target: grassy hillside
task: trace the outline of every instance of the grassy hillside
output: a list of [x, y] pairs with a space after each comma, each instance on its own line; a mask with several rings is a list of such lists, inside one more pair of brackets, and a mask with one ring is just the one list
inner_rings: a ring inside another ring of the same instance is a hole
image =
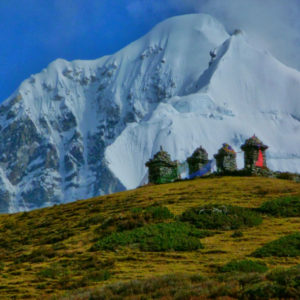
[[[199, 287], [204, 296], [225, 295], [225, 291], [216, 293], [215, 288], [227, 287], [232, 298], [246, 287], [259, 295], [264, 287], [256, 286], [257, 282], [277, 280], [276, 272], [291, 272], [297, 276], [299, 269], [292, 268], [300, 264], [299, 243], [300, 217], [299, 213], [300, 185], [292, 181], [254, 177], [222, 177], [224, 178], [199, 179], [154, 186], [148, 186], [129, 191], [29, 212], [0, 216], [0, 299], [35, 299], [50, 298], [59, 299], [64, 296], [68, 299], [125, 299], [148, 299], [144, 296], [131, 298], [135, 294], [168, 299], [189, 299], [190, 295], [199, 294]], [[300, 291], [299, 275], [293, 282], [297, 282], [291, 288], [291, 295]], [[283, 198], [275, 203], [281, 213], [277, 213], [269, 209], [274, 205], [262, 203]], [[276, 247], [288, 249], [290, 253], [276, 256]], [[286, 239], [275, 244], [267, 244], [283, 237]], [[250, 279], [244, 274], [246, 271], [252, 274]], [[238, 277], [247, 282], [233, 281]], [[181, 297], [178, 290], [188, 293]], [[282, 209], [282, 204], [294, 209]], [[282, 271], [277, 271], [278, 267], [287, 268]], [[153, 294], [156, 289], [159, 293]], [[248, 286], [248, 280], [252, 285]]]

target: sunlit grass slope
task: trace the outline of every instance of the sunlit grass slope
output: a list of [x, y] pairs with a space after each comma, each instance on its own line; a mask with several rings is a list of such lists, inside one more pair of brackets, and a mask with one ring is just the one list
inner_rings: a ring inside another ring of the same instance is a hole
[[[149, 278], [155, 276], [183, 273], [187, 275], [198, 274], [206, 278], [217, 276], [221, 267], [234, 259], [248, 259], [255, 250], [268, 243], [281, 237], [298, 232], [300, 228], [300, 217], [279, 217], [260, 213], [263, 219], [259, 225], [239, 228], [238, 230], [209, 229], [210, 234], [198, 233], [193, 239], [198, 238], [202, 245], [191, 251], [152, 251], [146, 250], [133, 243], [107, 250], [95, 247], [101, 238], [109, 236], [117, 230], [127, 233], [134, 227], [139, 227], [138, 232], [144, 230], [142, 226], [158, 227], [150, 224], [180, 222], [180, 215], [190, 208], [212, 204], [223, 204], [249, 208], [258, 208], [263, 202], [282, 197], [300, 195], [300, 184], [292, 181], [254, 177], [223, 177], [191, 180], [162, 185], [142, 187], [138, 189], [28, 212], [0, 216], [0, 299], [41, 299], [46, 296], [73, 294], [78, 289], [88, 289], [121, 281]], [[266, 265], [269, 270], [280, 267], [293, 267], [300, 263], [300, 256], [284, 257], [269, 256], [254, 259]], [[160, 220], [145, 208], [153, 205], [167, 207], [171, 213]], [[139, 213], [144, 215], [137, 221]]]

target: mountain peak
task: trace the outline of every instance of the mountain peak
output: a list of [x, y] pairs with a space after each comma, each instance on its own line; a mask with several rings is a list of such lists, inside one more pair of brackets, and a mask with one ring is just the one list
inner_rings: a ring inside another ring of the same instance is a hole
[[188, 14], [172, 17], [163, 21], [157, 25], [151, 30], [149, 34], [153, 34], [153, 32], [160, 31], [164, 31], [164, 34], [172, 32], [196, 30], [204, 32], [206, 31], [212, 32], [212, 30], [218, 30], [219, 32], [223, 32], [223, 34], [228, 34], [225, 29], [223, 25], [216, 19], [210, 15], [206, 14], [198, 13], [200, 14]]

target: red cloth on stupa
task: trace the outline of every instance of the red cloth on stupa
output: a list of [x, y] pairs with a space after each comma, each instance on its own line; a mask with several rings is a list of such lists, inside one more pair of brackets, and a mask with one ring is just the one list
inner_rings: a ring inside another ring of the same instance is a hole
[[258, 167], [263, 167], [263, 155], [261, 150], [259, 150], [258, 156], [258, 160], [257, 160], [255, 165]]

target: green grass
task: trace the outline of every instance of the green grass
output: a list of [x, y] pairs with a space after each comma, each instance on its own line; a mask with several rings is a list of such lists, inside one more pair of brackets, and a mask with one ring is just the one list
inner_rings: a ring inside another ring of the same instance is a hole
[[253, 272], [263, 273], [267, 271], [268, 269], [265, 263], [263, 262], [256, 261], [245, 259], [247, 260], [235, 260], [231, 261], [225, 265], [220, 268], [220, 272], [244, 272], [248, 273]]
[[298, 265], [291, 268], [286, 269], [282, 268], [272, 270], [268, 275], [267, 273], [267, 279], [273, 281], [282, 286], [286, 286], [288, 285], [295, 288], [300, 288], [300, 265]]
[[167, 207], [165, 207], [158, 205], [152, 205], [154, 206], [149, 206], [144, 208], [140, 207], [136, 207], [131, 209], [130, 212], [132, 216], [133, 217], [137, 217], [141, 215], [147, 220], [157, 220], [161, 221], [163, 220], [172, 219], [174, 216]]
[[120, 232], [116, 232], [99, 240], [92, 248], [92, 250], [114, 250], [121, 246], [138, 246], [140, 250], [145, 251], [171, 251], [169, 250], [178, 251], [191, 251], [203, 248], [203, 247], [199, 239], [208, 235], [211, 233], [201, 231], [188, 224], [177, 222], [175, 223], [161, 223], [149, 225], [128, 231]]
[[295, 257], [300, 256], [300, 232], [298, 232], [293, 234], [285, 236], [279, 239], [278, 239], [266, 244], [252, 253], [252, 256], [257, 257], [267, 257], [271, 256], [282, 257]]
[[300, 196], [295, 196], [293, 197], [285, 197], [265, 202], [257, 209], [257, 211], [270, 215], [278, 217], [300, 217]]
[[230, 274], [219, 279], [208, 279], [198, 274], [170, 274], [162, 276], [157, 276], [142, 280], [135, 280], [127, 282], [121, 282], [107, 285], [103, 288], [99, 289], [87, 290], [83, 292], [77, 292], [74, 296], [64, 297], [63, 300], [72, 299], [80, 300], [97, 299], [140, 299], [175, 299], [179, 300], [184, 299], [299, 299], [300, 295], [300, 265], [286, 269], [278, 269], [270, 272], [256, 273], [249, 273], [245, 272]]
[[241, 296], [248, 299], [300, 299], [300, 265], [294, 267], [287, 269], [276, 269], [267, 274], [266, 275], [266, 279], [260, 281], [254, 284], [246, 286]]
[[238, 230], [237, 230], [233, 232], [231, 236], [231, 237], [236, 238], [240, 238], [244, 236], [243, 232]]
[[[0, 216], [0, 299], [47, 299], [53, 295], [55, 300], [61, 296], [74, 294], [73, 300], [77, 298], [79, 288], [87, 295], [103, 289], [108, 292], [108, 299], [137, 299], [162, 298], [165, 294], [168, 299], [184, 299], [190, 297], [215, 298], [224, 296], [246, 298], [246, 295], [267, 294], [268, 289], [274, 285], [295, 291], [297, 285], [281, 284], [274, 280], [267, 278], [274, 268], [286, 268], [300, 264], [300, 256], [277, 257], [271, 256], [259, 258], [270, 269], [269, 273], [222, 272], [218, 269], [233, 260], [241, 261], [249, 258], [250, 254], [260, 247], [283, 236], [299, 231], [300, 222], [299, 218], [279, 218], [271, 215], [258, 213], [264, 219], [261, 224], [249, 227], [245, 221], [239, 229], [212, 229], [196, 229], [188, 222], [183, 222], [189, 229], [182, 230], [182, 224], [175, 229], [166, 224], [178, 223], [182, 213], [196, 207], [220, 205], [243, 207], [248, 211], [255, 210], [268, 200], [299, 196], [299, 184], [291, 181], [256, 177], [218, 177], [142, 187], [138, 189], [28, 212]], [[91, 247], [101, 240], [109, 237], [116, 233], [123, 234], [137, 230], [143, 233], [144, 242], [130, 243], [112, 250], [100, 250], [90, 251]], [[144, 232], [148, 226], [162, 226], [161, 232], [157, 229], [145, 237]], [[197, 250], [180, 251], [180, 249], [193, 249], [193, 244], [188, 244], [187, 239], [194, 239]], [[292, 282], [297, 282], [294, 276], [285, 274], [283, 278], [291, 278]], [[181, 239], [174, 239], [175, 231], [180, 231]], [[113, 284], [114, 289], [105, 289]], [[198, 249], [199, 243], [204, 247]], [[167, 237], [166, 232], [172, 232]], [[132, 288], [124, 292], [127, 287]], [[134, 294], [136, 288], [139, 293]]]
[[256, 226], [262, 223], [262, 219], [260, 215], [252, 210], [236, 206], [228, 205], [208, 205], [204, 206], [200, 206], [193, 208], [187, 210], [181, 215], [180, 220], [185, 222], [189, 222], [197, 227], [197, 228], [208, 229], [235, 230], [241, 228]]
[[95, 231], [103, 235], [107, 235], [112, 232], [119, 231], [130, 230], [136, 228], [141, 227], [148, 224], [156, 223], [167, 220], [173, 219], [175, 215], [173, 215], [168, 208], [160, 205], [151, 205], [153, 206], [141, 207], [133, 207], [127, 212], [119, 215], [115, 215], [104, 220], [102, 223]]

